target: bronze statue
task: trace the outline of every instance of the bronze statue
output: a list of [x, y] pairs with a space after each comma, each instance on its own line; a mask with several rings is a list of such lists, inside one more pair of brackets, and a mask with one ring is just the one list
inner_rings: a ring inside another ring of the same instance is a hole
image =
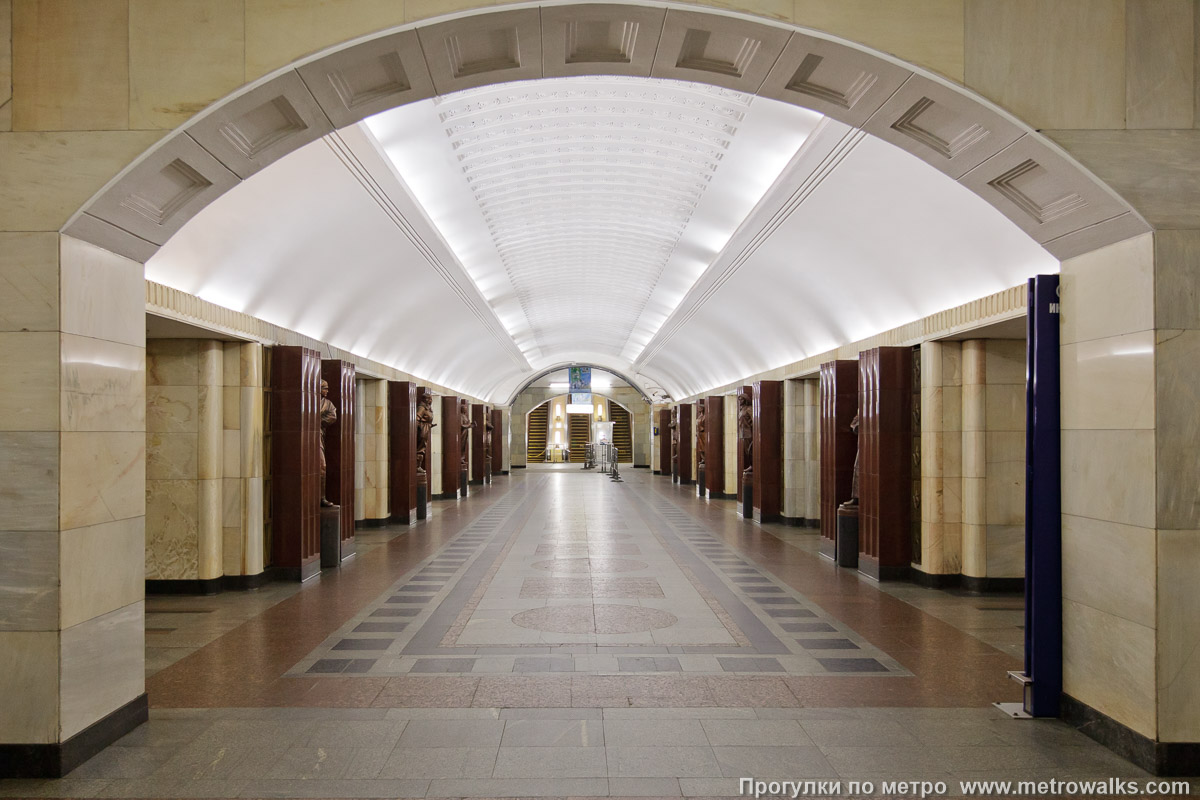
[[696, 434], [696, 455], [698, 469], [703, 469], [705, 465], [706, 455], [706, 431], [705, 426], [706, 410], [704, 401], [697, 401]]
[[491, 464], [492, 460], [492, 432], [494, 428], [490, 418], [490, 414], [485, 408], [484, 440], [485, 466]]
[[857, 412], [850, 425], [850, 430], [856, 437], [856, 456], [853, 469], [851, 492], [851, 497], [846, 502], [842, 503], [840, 507], [850, 510], [858, 509], [859, 501], [860, 479], [861, 441], [858, 437], [860, 425], [860, 416]]
[[332, 507], [337, 506], [326, 498], [326, 478], [327, 466], [325, 452], [325, 430], [336, 421], [338, 417], [336, 407], [328, 398], [329, 387], [327, 381], [321, 379], [320, 386], [321, 399], [320, 404], [320, 446], [319, 450], [320, 462], [320, 486], [321, 492], [320, 503], [321, 507]]
[[678, 414], [678, 410], [674, 409], [670, 418], [669, 427], [671, 434], [671, 459], [673, 463], [677, 463], [679, 443]]
[[475, 428], [475, 423], [470, 420], [470, 408], [467, 400], [463, 398], [460, 402], [459, 418], [460, 430], [459, 442], [460, 452], [460, 469], [465, 470], [469, 469], [468, 455], [469, 451], [470, 429]]
[[737, 422], [738, 438], [742, 441], [744, 473], [751, 473], [753, 469], [752, 462], [753, 440], [753, 416], [750, 398], [740, 393], [738, 399], [738, 411]]
[[432, 427], [436, 426], [432, 409], [432, 395], [426, 391], [422, 396], [416, 411], [417, 436], [416, 453], [416, 470], [418, 475], [425, 474], [424, 465], [427, 457]]

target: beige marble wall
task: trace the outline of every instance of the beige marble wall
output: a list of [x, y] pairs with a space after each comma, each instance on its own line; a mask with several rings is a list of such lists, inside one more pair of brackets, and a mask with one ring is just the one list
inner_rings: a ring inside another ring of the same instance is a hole
[[[820, 518], [819, 500], [820, 482], [819, 455], [819, 381], [812, 379], [784, 381], [784, 517], [814, 521]], [[734, 415], [736, 421], [736, 404]]]
[[[0, 474], [6, 498], [0, 509], [0, 690], [7, 700], [0, 721], [0, 743], [51, 743], [68, 738], [144, 692], [141, 610], [145, 583], [141, 557], [145, 513], [146, 427], [144, 318], [129, 294], [144, 281], [141, 265], [63, 236], [34, 234], [2, 236], [7, 247], [0, 259], [0, 329], [6, 369], [20, 384], [0, 402]], [[120, 661], [123, 675], [110, 675], [105, 669]]]
[[1195, 588], [1200, 566], [1200, 470], [1195, 451], [1198, 438], [1197, 410], [1200, 402], [1200, 230], [1178, 230], [1155, 233], [1155, 337], [1153, 360], [1156, 436], [1155, 444], [1157, 545], [1156, 633], [1158, 734], [1163, 741], [1200, 742], [1200, 715], [1194, 712], [1200, 705], [1200, 594]]
[[432, 407], [435, 427], [431, 436], [429, 447], [430, 454], [429, 458], [430, 464], [426, 468], [427, 477], [429, 485], [428, 491], [430, 499], [443, 491], [442, 482], [442, 461], [443, 457], [442, 428], [446, 423], [442, 416], [442, 404], [439, 397], [434, 397]]
[[223, 429], [222, 510], [222, 567], [224, 575], [256, 575], [264, 570], [264, 502], [263, 433], [264, 417], [263, 346], [257, 343], [227, 342], [223, 344]]
[[147, 370], [146, 501], [147, 515], [146, 544], [146, 578], [177, 580], [207, 580], [221, 576], [224, 568], [223, 548], [225, 512], [222, 499], [225, 460], [225, 437], [223, 343], [212, 339], [158, 339], [147, 342]]
[[725, 416], [724, 430], [725, 464], [725, 493], [736, 499], [740, 477], [737, 473], [737, 459], [738, 455], [737, 438], [737, 396], [733, 394], [725, 395], [725, 400], [723, 404]]
[[375, 520], [386, 519], [390, 514], [388, 501], [389, 459], [387, 410], [388, 406], [387, 380], [359, 379], [356, 383], [355, 408], [355, 465], [356, 475], [355, 498], [355, 520]]
[[932, 574], [957, 574], [963, 570], [965, 522], [964, 498], [968, 479], [964, 478], [964, 444], [968, 435], [963, 429], [966, 416], [963, 380], [964, 344], [956, 341], [924, 342], [921, 347], [921, 512], [922, 546], [920, 570]]
[[1062, 263], [1061, 285], [1063, 581], [1064, 605], [1064, 691], [1144, 735], [1155, 737], [1158, 731], [1156, 672], [1157, 543], [1154, 404], [1145, 400], [1154, 395], [1154, 242], [1150, 234]]

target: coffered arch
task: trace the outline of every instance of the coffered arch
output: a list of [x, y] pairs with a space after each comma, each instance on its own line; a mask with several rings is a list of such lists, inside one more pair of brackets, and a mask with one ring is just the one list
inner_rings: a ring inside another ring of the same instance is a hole
[[[404, 267], [422, 291], [450, 291], [468, 324], [440, 342], [425, 342], [425, 360], [404, 358], [393, 333], [372, 325], [339, 332], [340, 319], [352, 314], [371, 290], [369, 282], [343, 288], [336, 303], [337, 315], [310, 320], [311, 331], [330, 341], [371, 350], [373, 357], [490, 399], [504, 398], [542, 364], [479, 281], [455, 268], [453, 246], [414, 230], [409, 220], [422, 214], [419, 202], [409, 208], [378, 185], [362, 148], [355, 148], [354, 126], [372, 114], [465, 90], [484, 90], [517, 81], [585, 76], [612, 76], [692, 82], [750, 97], [767, 98], [823, 114], [829, 131], [810, 169], [794, 174], [798, 186], [778, 186], [779, 213], [815, 174], [838, 167], [852, 149], [866, 170], [874, 152], [862, 139], [878, 140], [914, 157], [1006, 218], [1054, 258], [1066, 258], [1150, 230], [1137, 212], [1049, 141], [985, 100], [928, 72], [819, 32], [729, 12], [648, 2], [639, 4], [545, 3], [465, 13], [390, 30], [329, 49], [269, 75], [200, 113], [115, 178], [68, 222], [63, 232], [146, 263], [190, 222], [220, 198], [318, 140], [353, 173], [411, 245]], [[689, 378], [696, 358], [666, 346], [669, 339], [687, 338], [687, 321], [712, 316], [722, 285], [763, 250], [773, 219], [740, 230], [681, 299], [661, 307], [635, 346], [584, 353], [548, 352], [544, 358], [596, 361], [663, 385], [678, 397], [724, 381], [737, 367], [754, 372], [765, 364], [737, 359], [736, 353]], [[507, 174], [497, 186], [489, 213], [504, 216], [517, 201], [534, 213], [564, 196], [527, 191], [540, 174], [533, 169]], [[615, 251], [652, 249], [670, 229], [670, 210], [635, 234], [597, 222], [600, 240]], [[547, 241], [556, 231], [530, 227], [528, 212], [497, 241], [499, 247], [533, 250], [542, 260], [561, 258]], [[695, 157], [705, 144], [695, 137], [691, 153], [661, 146], [658, 193], [667, 193], [693, 177], [670, 168]], [[514, 138], [485, 145], [464, 141], [477, 163], [539, 157]], [[247, 294], [278, 292], [301, 309], [308, 287], [279, 268], [268, 283], [246, 287]], [[826, 335], [796, 336], [788, 355], [832, 345], [857, 331], [827, 326]], [[613, 321], [607, 337], [639, 329], [634, 319]], [[638, 201], [629, 192], [612, 194], [613, 208]], [[543, 324], [562, 326], [565, 320], [546, 310]], [[256, 313], [237, 297], [215, 300]], [[829, 312], [825, 301], [810, 309], [814, 319]], [[894, 197], [902, 202], [905, 187], [895, 187]], [[590, 238], [577, 245], [599, 246]]]

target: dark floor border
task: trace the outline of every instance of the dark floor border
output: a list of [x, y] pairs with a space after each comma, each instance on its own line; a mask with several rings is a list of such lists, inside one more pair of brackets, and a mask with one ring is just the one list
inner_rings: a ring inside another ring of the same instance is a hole
[[0, 778], [61, 778], [80, 765], [148, 720], [148, 696], [143, 693], [64, 742], [51, 744], [0, 744]]
[[649, 469], [651, 465], [647, 464], [635, 464], [634, 463], [633, 468], [638, 469]]
[[1019, 594], [1024, 592], [1024, 578], [1003, 578], [966, 576], [958, 573], [946, 574], [932, 574], [913, 567], [910, 576], [913, 583], [926, 588], [937, 589], [957, 589], [967, 594], [974, 595], [997, 594]]
[[1025, 584], [1024, 578], [973, 577], [963, 575], [961, 585], [963, 590], [971, 594], [985, 594], [1008, 593], [1019, 594], [1024, 592]]
[[394, 518], [390, 516], [385, 518], [364, 519], [355, 521], [355, 528], [380, 528], [394, 523]]
[[281, 572], [272, 567], [253, 575], [230, 575], [204, 580], [176, 580], [146, 579], [144, 592], [148, 595], [188, 595], [211, 596], [227, 591], [246, 591], [256, 589], [275, 581], [285, 579]]
[[961, 587], [963, 582], [963, 576], [958, 573], [939, 574], [925, 572], [914, 567], [911, 571], [911, 581], [916, 585], [932, 589], [956, 589]]
[[813, 529], [820, 529], [820, 520], [801, 517], [792, 518], [794, 517], [781, 516], [780, 521], [784, 525], [790, 527], [799, 527]]
[[458, 500], [459, 497], [457, 489], [454, 491], [448, 492], [436, 493], [432, 496], [434, 500]]
[[1061, 716], [1063, 720], [1094, 740], [1148, 772], [1160, 777], [1186, 777], [1200, 774], [1200, 742], [1160, 742], [1143, 735], [1063, 692], [1061, 696]]
[[708, 490], [708, 499], [713, 500], [727, 500], [736, 499], [736, 494], [721, 491], [715, 492], [711, 490]]
[[[527, 465], [520, 465], [514, 464], [510, 466], [510, 469], [527, 469]], [[507, 475], [507, 472], [502, 473]]]

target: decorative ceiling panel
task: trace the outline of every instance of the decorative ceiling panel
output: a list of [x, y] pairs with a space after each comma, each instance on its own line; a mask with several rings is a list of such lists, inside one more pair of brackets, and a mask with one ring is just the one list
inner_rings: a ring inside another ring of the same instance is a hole
[[711, 85], [619, 77], [578, 77], [469, 90], [379, 115], [366, 123], [532, 363], [567, 357], [582, 343], [611, 357], [632, 361], [801, 145], [820, 117], [812, 113]]

